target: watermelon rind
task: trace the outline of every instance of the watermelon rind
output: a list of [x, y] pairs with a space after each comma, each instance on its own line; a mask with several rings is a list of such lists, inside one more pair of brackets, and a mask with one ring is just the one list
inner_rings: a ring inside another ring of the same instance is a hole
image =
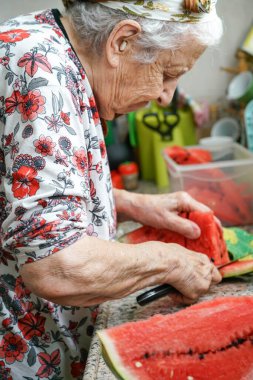
[[220, 268], [220, 272], [223, 278], [237, 277], [253, 272], [253, 255], [251, 254], [237, 261], [227, 265], [222, 268]]
[[135, 375], [129, 370], [123, 364], [120, 357], [117, 352], [117, 351], [113, 342], [105, 331], [102, 330], [97, 332], [97, 334], [100, 340], [102, 347], [102, 353], [104, 360], [110, 369], [116, 377], [120, 380], [138, 380]]

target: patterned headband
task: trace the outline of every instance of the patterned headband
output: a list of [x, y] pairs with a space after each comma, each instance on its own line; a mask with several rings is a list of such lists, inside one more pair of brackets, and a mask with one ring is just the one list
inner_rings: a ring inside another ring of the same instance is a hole
[[201, 22], [210, 19], [210, 15], [216, 14], [215, 9], [216, 0], [161, 0], [157, 1], [143, 0], [123, 0], [119, 1], [111, 0], [63, 0], [65, 7], [68, 8], [75, 2], [84, 2], [99, 3], [106, 7], [124, 12], [124, 13], [145, 18], [168, 21], [181, 22], [194, 22], [192, 23]]

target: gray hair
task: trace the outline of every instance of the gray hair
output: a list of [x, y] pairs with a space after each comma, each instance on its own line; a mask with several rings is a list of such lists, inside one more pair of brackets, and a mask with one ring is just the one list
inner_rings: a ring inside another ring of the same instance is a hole
[[152, 63], [156, 58], [159, 51], [167, 49], [175, 50], [179, 48], [183, 42], [183, 37], [188, 35], [193, 36], [199, 44], [206, 46], [212, 46], [218, 43], [222, 35], [223, 31], [221, 19], [217, 16], [210, 17], [210, 21], [206, 21], [202, 23], [185, 23], [161, 21], [148, 19], [123, 13], [122, 11], [110, 9], [100, 4], [83, 3], [76, 1], [67, 11], [67, 15], [69, 16], [73, 26], [83, 43], [95, 53], [100, 54], [106, 41], [114, 27], [121, 21], [127, 19], [131, 19], [137, 21], [141, 26], [142, 32], [137, 42], [139, 52], [133, 57], [138, 61], [145, 63]]

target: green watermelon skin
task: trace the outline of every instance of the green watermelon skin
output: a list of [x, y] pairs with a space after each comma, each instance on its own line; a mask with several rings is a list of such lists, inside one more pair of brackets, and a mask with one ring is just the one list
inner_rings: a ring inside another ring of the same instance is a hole
[[249, 273], [253, 272], [253, 254], [247, 256], [242, 259], [240, 259], [235, 262], [231, 262], [231, 264], [227, 265], [224, 267], [220, 268], [220, 272], [222, 276], [222, 278], [227, 278], [239, 276]]
[[145, 321], [131, 322], [105, 330], [99, 331], [98, 335], [103, 347], [107, 362], [119, 379], [127, 380], [253, 380], [253, 297], [241, 296], [243, 297], [224, 297], [200, 303], [173, 314], [167, 315], [157, 315]]
[[191, 250], [205, 254], [218, 266], [228, 263], [230, 260], [225, 241], [223, 238], [223, 232], [221, 228], [217, 223], [212, 212], [202, 212], [194, 211], [180, 216], [187, 218], [195, 222], [201, 228], [201, 236], [197, 239], [188, 239], [178, 233], [164, 229], [157, 229], [152, 227], [146, 226], [141, 227], [123, 236], [120, 241], [124, 243], [135, 244], [142, 243], [148, 241], [161, 241], [167, 243], [174, 243], [179, 244]]

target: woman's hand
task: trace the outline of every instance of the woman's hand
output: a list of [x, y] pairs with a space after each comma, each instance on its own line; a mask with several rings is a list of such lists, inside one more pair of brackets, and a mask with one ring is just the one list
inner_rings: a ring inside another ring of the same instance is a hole
[[169, 194], [147, 195], [131, 193], [124, 191], [117, 190], [114, 192], [115, 196], [117, 212], [127, 218], [143, 224], [158, 228], [165, 228], [179, 233], [188, 238], [198, 238], [200, 234], [200, 229], [195, 223], [187, 219], [180, 217], [179, 213], [183, 212], [198, 211], [206, 212], [211, 210], [206, 206], [193, 199], [190, 195], [185, 192], [177, 192]]
[[[221, 275], [216, 267], [210, 261], [206, 255], [189, 250], [176, 244], [169, 244], [170, 255], [174, 256], [175, 264], [168, 267], [169, 271], [167, 276], [165, 276], [164, 283], [168, 283], [178, 290], [180, 294], [175, 298], [185, 304], [189, 304], [197, 300], [199, 297], [208, 292], [211, 285], [219, 283], [222, 279]], [[165, 251], [169, 249], [164, 246]], [[157, 244], [153, 242], [150, 244]]]

